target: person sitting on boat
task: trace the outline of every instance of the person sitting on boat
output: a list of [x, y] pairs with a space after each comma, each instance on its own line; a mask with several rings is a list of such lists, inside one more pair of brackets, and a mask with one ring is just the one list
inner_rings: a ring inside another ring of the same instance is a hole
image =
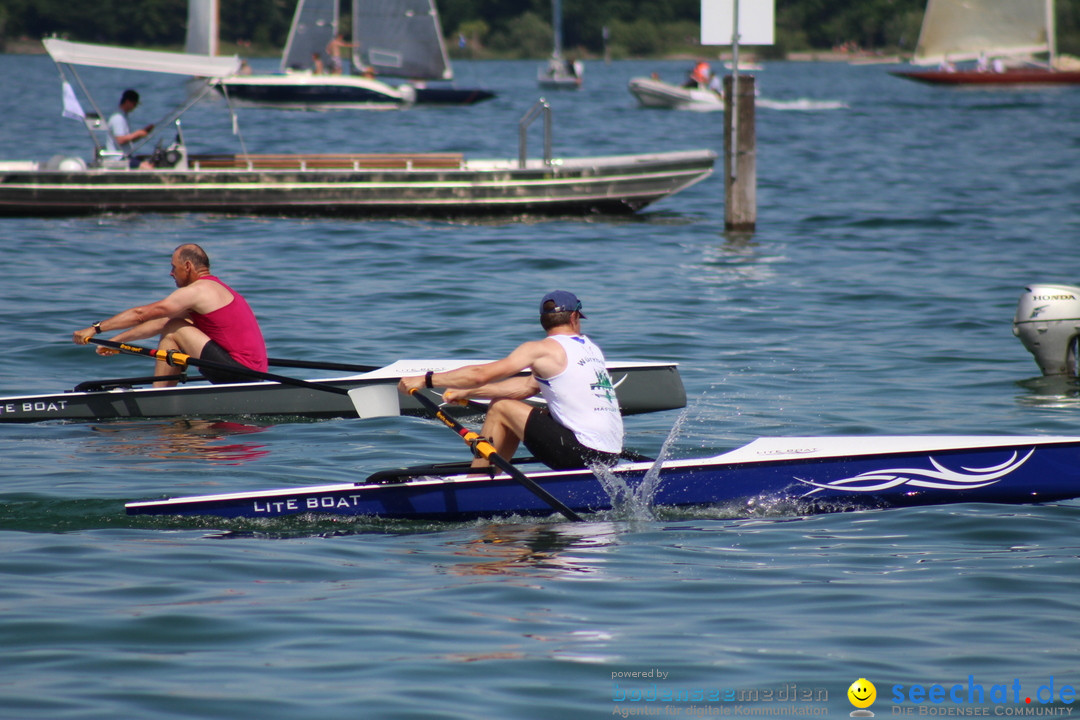
[[352, 48], [356, 46], [346, 42], [342, 34], [338, 33], [329, 42], [325, 51], [327, 67], [327, 72], [331, 74], [339, 75], [343, 73], [343, 64], [340, 55], [340, 51], [345, 48]]
[[708, 83], [708, 88], [714, 92], [718, 97], [723, 98], [722, 78], [718, 74], [712, 73]]
[[[139, 105], [140, 99], [139, 93], [133, 89], [127, 89], [123, 91], [118, 110], [108, 119], [108, 133], [106, 139], [106, 149], [112, 153], [122, 153], [128, 157], [133, 151], [132, 142], [147, 137], [153, 130], [155, 125], [151, 124], [132, 132], [128, 120], [128, 115]], [[138, 164], [133, 158], [133, 167]]]
[[684, 87], [690, 88], [706, 86], [712, 73], [709, 63], [700, 60], [691, 70], [689, 74], [688, 79]]
[[[405, 394], [414, 389], [437, 387], [447, 388], [442, 397], [446, 403], [461, 403], [472, 398], [492, 399], [481, 432], [504, 459], [510, 459], [522, 441], [536, 458], [553, 469], [583, 468], [593, 464], [614, 465], [623, 449], [623, 422], [614, 389], [602, 351], [581, 332], [582, 304], [572, 292], [557, 290], [544, 295], [540, 305], [540, 321], [547, 334], [544, 339], [523, 343], [502, 360], [401, 379], [398, 388]], [[523, 401], [539, 393], [548, 405], [542, 410]], [[477, 457], [471, 465], [476, 469], [489, 468], [488, 459]], [[528, 369], [531, 375], [517, 375]]]
[[[266, 347], [257, 319], [244, 298], [210, 273], [210, 263], [206, 252], [198, 245], [191, 243], [178, 246], [173, 252], [171, 274], [178, 289], [160, 301], [132, 308], [73, 333], [74, 344], [85, 345], [96, 334], [118, 330], [126, 330], [112, 339], [117, 342], [129, 342], [161, 335], [157, 350], [176, 351], [197, 359], [265, 372], [268, 367]], [[251, 377], [203, 367], [202, 374], [213, 383], [242, 381]], [[178, 376], [182, 370], [158, 359], [155, 370], [156, 376]], [[100, 346], [95, 351], [101, 355], [114, 355], [118, 350]], [[174, 386], [176, 379], [154, 381], [157, 387]]]

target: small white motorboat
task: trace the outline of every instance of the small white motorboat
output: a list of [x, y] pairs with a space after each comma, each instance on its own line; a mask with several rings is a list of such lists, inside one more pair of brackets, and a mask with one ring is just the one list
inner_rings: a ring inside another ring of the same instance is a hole
[[670, 84], [655, 77], [637, 77], [629, 80], [629, 90], [643, 107], [715, 111], [723, 109], [724, 101], [722, 94], [700, 84], [689, 87]]

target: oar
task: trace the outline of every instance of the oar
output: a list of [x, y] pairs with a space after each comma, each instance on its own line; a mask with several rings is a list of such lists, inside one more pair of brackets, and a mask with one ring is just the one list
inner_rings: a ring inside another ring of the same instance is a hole
[[171, 366], [183, 368], [190, 366], [214, 369], [230, 373], [337, 394], [349, 396], [360, 419], [400, 414], [400, 405], [396, 385], [389, 383], [379, 383], [363, 386], [349, 390], [331, 385], [311, 382], [286, 376], [263, 372], [240, 366], [228, 365], [207, 360], [194, 358], [181, 352], [151, 349], [108, 340], [91, 337], [90, 342], [132, 354], [145, 356], [164, 361]]
[[459, 434], [478, 456], [482, 457], [511, 476], [512, 478], [571, 521], [583, 521], [580, 516], [529, 478], [505, 459], [501, 457], [490, 443], [475, 432], [466, 428], [443, 412], [438, 405], [416, 389], [409, 392], [439, 420]]
[[348, 390], [330, 385], [320, 384], [286, 376], [254, 370], [240, 365], [230, 365], [192, 357], [177, 351], [153, 349], [92, 337], [89, 342], [132, 354], [147, 356], [165, 362], [171, 366], [182, 368], [189, 366], [213, 369], [233, 374], [266, 380], [344, 395], [349, 395]]
[[343, 363], [325, 362], [272, 358], [268, 358], [268, 364], [271, 366], [340, 371], [362, 373], [371, 372], [379, 369], [383, 366], [349, 364]]

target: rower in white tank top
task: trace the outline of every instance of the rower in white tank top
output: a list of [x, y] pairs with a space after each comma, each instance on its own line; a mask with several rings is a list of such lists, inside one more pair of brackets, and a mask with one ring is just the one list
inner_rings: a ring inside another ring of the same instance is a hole
[[561, 344], [567, 356], [567, 368], [552, 378], [541, 378], [533, 374], [539, 384], [542, 397], [546, 400], [553, 417], [562, 425], [572, 431], [582, 445], [598, 451], [617, 454], [622, 451], [624, 432], [622, 418], [615, 392], [602, 351], [584, 335], [568, 335], [557, 334], [547, 337]]

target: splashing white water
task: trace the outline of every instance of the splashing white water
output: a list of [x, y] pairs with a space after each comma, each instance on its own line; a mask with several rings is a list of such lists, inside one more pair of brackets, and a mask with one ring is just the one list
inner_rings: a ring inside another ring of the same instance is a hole
[[661, 447], [659, 454], [640, 482], [628, 483], [625, 478], [617, 475], [608, 468], [598, 465], [591, 468], [601, 483], [610, 500], [613, 513], [628, 520], [654, 520], [653, 502], [661, 481], [660, 474], [662, 465], [669, 455], [669, 449], [678, 437], [683, 425], [691, 410], [688, 406], [681, 412], [673, 425]]

